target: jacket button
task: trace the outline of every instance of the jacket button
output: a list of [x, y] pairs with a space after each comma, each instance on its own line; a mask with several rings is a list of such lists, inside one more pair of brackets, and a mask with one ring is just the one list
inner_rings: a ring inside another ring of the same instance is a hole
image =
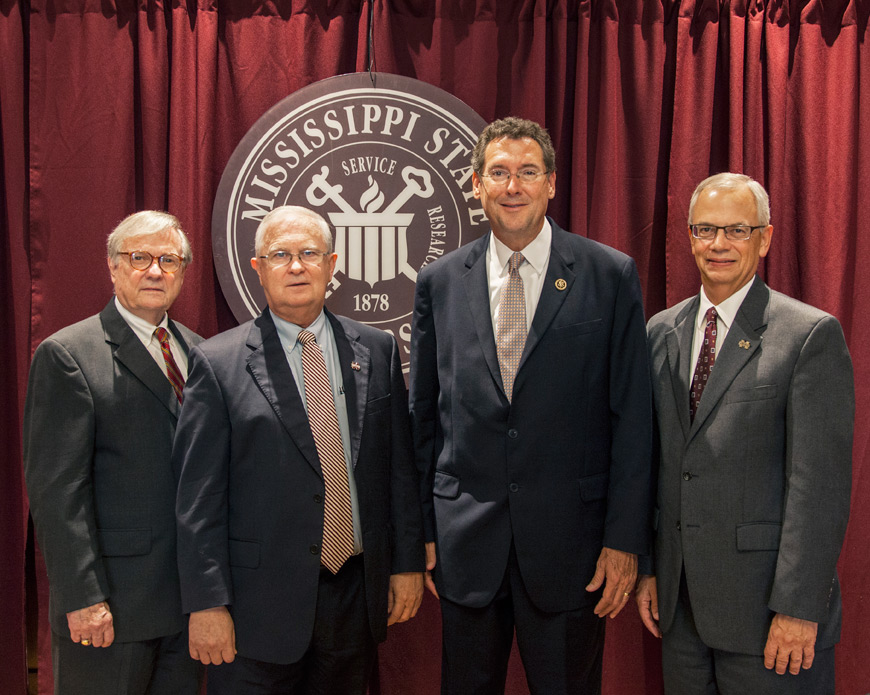
[[319, 554], [319, 546], [317, 545], [311, 545], [309, 549], [309, 550], [312, 555], [316, 555]]
[[512, 492], [516, 492], [519, 490], [519, 486], [515, 483], [511, 483], [509, 486], [510, 491]]
[[689, 471], [683, 473], [683, 480], [687, 481], [691, 480], [693, 476], [692, 475]]
[[518, 436], [518, 432], [517, 430], [512, 428], [513, 429], [508, 430], [508, 436], [512, 439], [516, 439]]
[[318, 504], [322, 502], [323, 498], [320, 494], [315, 494], [313, 497], [313, 501]]

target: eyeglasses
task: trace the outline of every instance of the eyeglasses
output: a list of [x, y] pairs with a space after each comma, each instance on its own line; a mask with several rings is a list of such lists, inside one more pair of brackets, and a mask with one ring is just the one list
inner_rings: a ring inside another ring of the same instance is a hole
[[696, 224], [694, 225], [689, 225], [693, 236], [698, 239], [708, 241], [715, 239], [719, 230], [723, 230], [726, 239], [730, 241], [747, 241], [751, 236], [752, 232], [758, 229], [765, 229], [767, 225], [750, 226], [748, 225], [737, 225], [719, 226], [703, 224]]
[[479, 174], [483, 178], [487, 178], [495, 185], [501, 186], [508, 184], [512, 176], [516, 177], [518, 181], [522, 184], [528, 185], [536, 183], [542, 176], [547, 176], [549, 172], [541, 172], [535, 169], [523, 169], [514, 174], [504, 169], [494, 169], [486, 174]]
[[319, 265], [323, 257], [330, 254], [327, 252], [322, 252], [311, 249], [303, 249], [301, 252], [294, 253], [282, 250], [276, 250], [271, 252], [267, 255], [259, 256], [260, 259], [265, 259], [269, 266], [273, 268], [280, 268], [291, 264], [294, 258], [298, 258], [301, 263], [307, 266], [315, 266]]
[[175, 254], [162, 254], [158, 258], [147, 252], [141, 251], [135, 251], [131, 252], [119, 252], [119, 255], [123, 255], [127, 256], [131, 266], [135, 269], [140, 270], [148, 270], [156, 260], [159, 266], [162, 271], [171, 274], [176, 272], [183, 267], [183, 259], [179, 256]]

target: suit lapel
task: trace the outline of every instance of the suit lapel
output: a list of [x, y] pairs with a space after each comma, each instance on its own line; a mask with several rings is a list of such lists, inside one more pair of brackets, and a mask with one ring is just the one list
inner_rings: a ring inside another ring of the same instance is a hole
[[[564, 242], [562, 235], [567, 233], [560, 229], [551, 219], [550, 221], [552, 232], [551, 250], [541, 293], [526, 341], [517, 374], [519, 381], [523, 366], [560, 310], [566, 298], [571, 291], [576, 278], [574, 270], [574, 255], [568, 244]], [[562, 279], [566, 284], [561, 290], [556, 288], [556, 282]], [[517, 390], [516, 381], [513, 389]]]
[[474, 327], [488, 368], [493, 379], [504, 392], [498, 360], [488, 292], [488, 279], [486, 265], [486, 252], [491, 232], [469, 245], [465, 263], [468, 270], [462, 278]]
[[345, 392], [345, 399], [351, 447], [351, 457], [353, 468], [357, 466], [370, 376], [371, 361], [369, 348], [361, 343], [359, 334], [350, 324], [346, 327], [340, 319], [326, 310], [326, 315], [332, 327], [339, 358], [339, 365]]
[[666, 336], [667, 355], [671, 378], [672, 389], [679, 421], [685, 438], [688, 438], [690, 426], [689, 397], [689, 363], [691, 362], [693, 334], [696, 314], [700, 299], [697, 295], [680, 313], [676, 319], [674, 327]]
[[112, 298], [100, 315], [106, 342], [113, 346], [113, 353], [115, 360], [131, 373], [136, 378], [159, 400], [177, 420], [180, 405], [171, 384], [146, 348], [118, 311]]
[[690, 437], [694, 435], [710, 415], [725, 394], [736, 377], [760, 347], [763, 331], [766, 326], [766, 317], [770, 291], [766, 285], [756, 277], [750, 290], [740, 307], [724, 341], [719, 351], [690, 430]]
[[249, 372], [285, 429], [312, 468], [321, 474], [319, 459], [305, 409], [269, 310], [265, 309], [263, 313], [252, 323], [247, 340], [247, 346], [251, 351], [246, 360]]

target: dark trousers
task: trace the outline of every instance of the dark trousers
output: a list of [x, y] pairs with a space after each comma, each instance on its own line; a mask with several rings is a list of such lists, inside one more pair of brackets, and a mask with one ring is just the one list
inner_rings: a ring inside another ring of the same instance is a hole
[[491, 603], [483, 608], [465, 607], [442, 598], [442, 695], [504, 695], [507, 669], [515, 628], [519, 650], [532, 695], [599, 695], [601, 688], [601, 669], [606, 622], [593, 614], [594, 602], [578, 610], [558, 613], [546, 613], [535, 607], [527, 593], [521, 577], [515, 554], [512, 548], [502, 585]]
[[711, 649], [702, 642], [696, 628], [683, 574], [673, 625], [663, 637], [662, 648], [663, 675], [666, 695], [834, 695], [834, 649], [816, 650], [813, 665], [809, 670], [803, 670], [797, 675], [792, 675], [787, 671], [783, 676], [765, 668], [763, 655], [749, 655]]
[[190, 657], [187, 630], [174, 635], [138, 642], [115, 642], [107, 648], [86, 646], [72, 642], [68, 635], [60, 636], [52, 633], [52, 657], [55, 695], [197, 695], [204, 670], [201, 664]]
[[[336, 576], [321, 568], [314, 627], [311, 643], [302, 659], [293, 664], [277, 664], [260, 661], [237, 654], [232, 663], [208, 667], [208, 695], [365, 695], [376, 652], [376, 645], [371, 633], [367, 612], [362, 555], [347, 561]], [[242, 651], [245, 645], [236, 645]]]

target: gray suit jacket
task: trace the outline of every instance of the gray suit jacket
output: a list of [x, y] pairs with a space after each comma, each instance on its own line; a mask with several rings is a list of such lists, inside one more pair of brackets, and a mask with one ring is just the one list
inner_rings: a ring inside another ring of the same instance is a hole
[[655, 558], [661, 629], [671, 628], [683, 566], [698, 633], [709, 647], [738, 653], [762, 654], [774, 612], [820, 623], [816, 648], [830, 647], [839, 639], [841, 604], [836, 565], [848, 519], [854, 403], [852, 365], [840, 325], [834, 317], [770, 289], [757, 277], [722, 344], [694, 421], [689, 418], [689, 377], [693, 330], [700, 297], [694, 296], [650, 319], [648, 330], [660, 453]]
[[[69, 637], [66, 613], [106, 600], [113, 613], [116, 642], [137, 641], [177, 633], [183, 626], [176, 558], [175, 519], [175, 484], [170, 464], [171, 448], [180, 407], [169, 380], [116, 309], [113, 298], [101, 313], [59, 331], [42, 342], [33, 355], [24, 416], [24, 467], [32, 517], [48, 571], [50, 594], [49, 612], [52, 629], [59, 635]], [[202, 339], [180, 324], [169, 321], [169, 327], [185, 350]]]

